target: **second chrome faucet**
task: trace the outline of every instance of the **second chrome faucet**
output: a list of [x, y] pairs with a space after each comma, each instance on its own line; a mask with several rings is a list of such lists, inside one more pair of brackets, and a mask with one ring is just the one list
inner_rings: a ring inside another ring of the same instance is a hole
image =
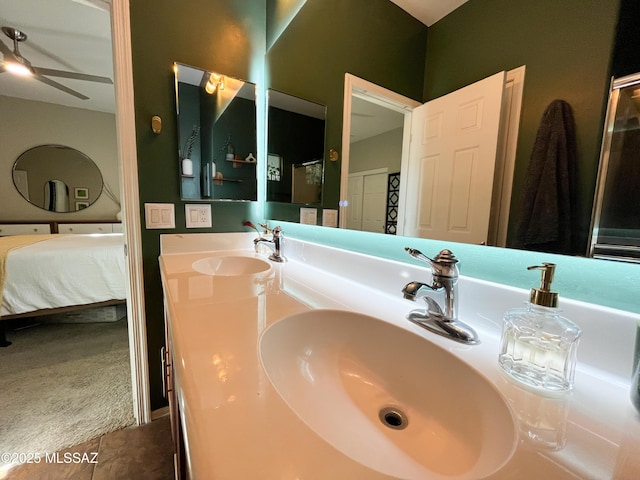
[[[458, 289], [457, 284], [459, 273], [457, 265], [458, 261], [451, 251], [446, 249], [441, 251], [432, 260], [417, 249], [406, 247], [405, 251], [413, 257], [430, 265], [432, 278], [431, 284], [414, 281], [407, 283], [402, 290], [404, 298], [414, 301], [423, 298], [426, 303], [426, 309], [417, 309], [410, 312], [407, 317], [412, 322], [435, 333], [465, 344], [476, 344], [480, 343], [477, 333], [468, 325], [458, 320]], [[442, 293], [442, 307], [433, 297], [433, 293]]]
[[[268, 258], [272, 261], [281, 263], [287, 260], [282, 253], [283, 243], [283, 239], [282, 230], [280, 226], [270, 229], [266, 223], [259, 225], [264, 228], [264, 234], [255, 239], [254, 240], [254, 245], [257, 253], [260, 244], [265, 244], [273, 248], [273, 253]], [[263, 236], [267, 234], [270, 238]]]

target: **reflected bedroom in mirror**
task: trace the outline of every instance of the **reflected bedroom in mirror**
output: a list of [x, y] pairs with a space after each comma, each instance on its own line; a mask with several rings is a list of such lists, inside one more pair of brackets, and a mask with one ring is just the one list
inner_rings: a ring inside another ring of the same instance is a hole
[[230, 77], [220, 73], [207, 71], [182, 64], [174, 63], [179, 153], [179, 173], [182, 199], [257, 201], [256, 163], [257, 153], [256, 101], [255, 84]]
[[16, 188], [23, 198], [39, 208], [52, 212], [71, 212], [81, 210], [90, 206], [98, 199], [103, 190], [103, 179], [99, 168], [88, 156], [73, 148], [61, 145], [40, 145], [31, 148], [21, 154], [16, 161], [13, 167], [13, 180]]
[[326, 106], [270, 89], [268, 93], [268, 145], [267, 170], [267, 202], [308, 205], [320, 205], [322, 200]]

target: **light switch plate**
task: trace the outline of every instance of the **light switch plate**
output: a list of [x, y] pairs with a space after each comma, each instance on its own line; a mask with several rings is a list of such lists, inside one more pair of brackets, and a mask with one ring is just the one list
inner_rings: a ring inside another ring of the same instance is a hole
[[175, 229], [175, 211], [174, 204], [145, 203], [145, 225], [147, 229]]
[[317, 212], [318, 214], [317, 208], [306, 208], [302, 207], [304, 208], [300, 208], [300, 223], [303, 224], [313, 225], [317, 225]]
[[322, 214], [322, 225], [328, 227], [338, 227], [338, 211], [335, 209], [323, 209]]
[[186, 228], [208, 228], [212, 227], [211, 204], [186, 204], [185, 207]]

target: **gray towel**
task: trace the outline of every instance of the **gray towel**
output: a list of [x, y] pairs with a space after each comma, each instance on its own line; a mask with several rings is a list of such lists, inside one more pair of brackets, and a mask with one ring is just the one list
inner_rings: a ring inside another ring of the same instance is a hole
[[517, 230], [514, 242], [514, 247], [557, 253], [572, 253], [572, 206], [574, 195], [576, 152], [575, 123], [570, 105], [562, 100], [554, 100], [544, 112], [531, 155], [525, 179]]

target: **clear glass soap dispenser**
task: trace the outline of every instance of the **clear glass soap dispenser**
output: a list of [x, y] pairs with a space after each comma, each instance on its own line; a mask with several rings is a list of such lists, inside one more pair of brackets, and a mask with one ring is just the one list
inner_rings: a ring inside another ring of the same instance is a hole
[[525, 307], [512, 309], [504, 314], [504, 319], [499, 359], [499, 364], [503, 371], [518, 383], [544, 393], [557, 394], [570, 391], [573, 387], [577, 350], [581, 332], [578, 326], [560, 315], [558, 304], [558, 293], [550, 291], [556, 265], [551, 263], [543, 263], [543, 265], [527, 267], [531, 270], [536, 269], [542, 271], [541, 286], [531, 290], [530, 301], [525, 303]]

